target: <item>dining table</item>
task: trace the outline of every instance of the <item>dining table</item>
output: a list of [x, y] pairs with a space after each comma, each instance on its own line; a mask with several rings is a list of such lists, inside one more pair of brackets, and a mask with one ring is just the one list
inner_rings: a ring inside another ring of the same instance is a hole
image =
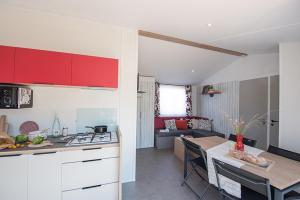
[[[274, 200], [284, 200], [284, 195], [293, 190], [300, 188], [300, 162], [293, 160], [277, 155], [264, 151], [257, 156], [263, 157], [273, 162], [271, 166], [266, 171], [266, 168], [261, 167], [246, 163], [241, 166], [241, 170], [242, 169], [262, 177], [269, 179], [271, 185], [274, 189]], [[189, 138], [185, 138], [193, 143], [200, 146], [204, 151], [208, 150], [224, 143], [228, 141], [228, 139], [216, 136], [209, 136], [211, 137]], [[184, 178], [187, 174], [188, 163], [187, 159], [184, 159]], [[185, 154], [185, 158], [187, 157]]]

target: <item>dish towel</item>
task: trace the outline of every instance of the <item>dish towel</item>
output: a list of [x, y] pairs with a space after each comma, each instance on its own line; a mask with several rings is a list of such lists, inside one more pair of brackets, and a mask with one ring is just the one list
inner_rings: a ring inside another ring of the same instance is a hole
[[[214, 147], [207, 150], [207, 161], [208, 173], [209, 183], [214, 185], [218, 188], [217, 181], [215, 171], [212, 161], [212, 157], [213, 158], [217, 159], [223, 162], [239, 168], [241, 168], [244, 164], [241, 162], [235, 159], [228, 157], [229, 150], [234, 148], [235, 142], [231, 141], [228, 141], [224, 143]], [[225, 177], [221, 175], [219, 175], [220, 184], [221, 188], [225, 190], [228, 193], [236, 197], [241, 198], [241, 186], [240, 184]], [[262, 150], [248, 146], [245, 145], [245, 151], [250, 154], [256, 156], [263, 152]]]

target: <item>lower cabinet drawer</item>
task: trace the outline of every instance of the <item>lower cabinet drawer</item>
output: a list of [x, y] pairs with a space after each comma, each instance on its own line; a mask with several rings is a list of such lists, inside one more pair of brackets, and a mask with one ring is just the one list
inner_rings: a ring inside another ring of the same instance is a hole
[[118, 183], [111, 183], [113, 184], [100, 185], [102, 186], [97, 185], [92, 187], [74, 190], [70, 191], [66, 191], [62, 193], [62, 200], [118, 200], [118, 192], [119, 194], [118, 187]]
[[79, 188], [88, 187], [96, 185], [111, 183], [119, 181], [119, 158], [107, 158], [109, 159], [104, 159], [88, 160], [79, 162], [62, 164], [62, 191], [70, 190], [79, 189]]
[[69, 151], [61, 152], [61, 161], [62, 163], [75, 162], [86, 160], [99, 159], [117, 157], [119, 157], [119, 147], [113, 147], [97, 148], [87, 147], [87, 148], [80, 150], [73, 151]]

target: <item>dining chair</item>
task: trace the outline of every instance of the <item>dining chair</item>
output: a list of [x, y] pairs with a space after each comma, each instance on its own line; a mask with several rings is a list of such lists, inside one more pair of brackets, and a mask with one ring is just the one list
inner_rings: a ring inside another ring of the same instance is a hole
[[221, 188], [220, 183], [220, 179], [219, 175], [221, 175], [241, 184], [242, 188], [242, 198], [240, 199], [250, 200], [254, 200], [265, 199], [270, 200], [272, 199], [270, 183], [268, 179], [261, 177], [244, 170], [218, 160], [214, 158], [212, 159], [216, 175], [218, 188], [220, 194], [222, 199], [225, 197], [236, 200], [238, 198], [231, 195]]
[[208, 183], [201, 195], [198, 195], [194, 190], [188, 183], [187, 180], [195, 173], [202, 179], [200, 180], [205, 180], [205, 177], [200, 173], [202, 172], [206, 173], [208, 177], [207, 166], [207, 158], [206, 154], [202, 148], [198, 145], [195, 144], [183, 137], [181, 137], [185, 148], [185, 160], [186, 158], [189, 165], [190, 163], [191, 168], [188, 172], [187, 176], [184, 179], [181, 185], [182, 186], [187, 185], [191, 190], [199, 199], [203, 199], [209, 188], [210, 184]]
[[[270, 153], [278, 155], [293, 160], [300, 162], [300, 154], [290, 151], [277, 147], [270, 145], [269, 146], [267, 151]], [[291, 191], [285, 195], [285, 199], [291, 200], [294, 199], [300, 199], [300, 195], [299, 193], [295, 191]]]
[[290, 158], [288, 159], [294, 160], [300, 162], [300, 154], [290, 151], [277, 147], [270, 145], [269, 146], [267, 151], [273, 154], [279, 155], [283, 157]]
[[[244, 137], [243, 139], [243, 143], [246, 145], [253, 147], [255, 147], [255, 146], [257, 142], [256, 140], [247, 138]], [[232, 134], [230, 134], [228, 139], [232, 141], [236, 142], [236, 135]]]

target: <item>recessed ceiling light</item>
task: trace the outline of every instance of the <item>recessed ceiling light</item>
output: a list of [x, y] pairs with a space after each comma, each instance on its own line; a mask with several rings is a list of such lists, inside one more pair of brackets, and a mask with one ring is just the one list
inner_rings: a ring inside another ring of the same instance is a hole
[[192, 74], [193, 73], [196, 71], [192, 70]]
[[212, 24], [210, 23], [207, 24], [208, 27], [212, 27]]

